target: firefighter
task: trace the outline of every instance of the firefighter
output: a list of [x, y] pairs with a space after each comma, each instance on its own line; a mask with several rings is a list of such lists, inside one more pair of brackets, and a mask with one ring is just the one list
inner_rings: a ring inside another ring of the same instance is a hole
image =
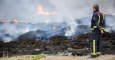
[[91, 38], [91, 57], [96, 57], [100, 55], [101, 53], [101, 42], [100, 44], [101, 40], [101, 34], [105, 33], [104, 32], [105, 26], [105, 19], [104, 14], [99, 11], [99, 5], [95, 4], [94, 6], [93, 4], [93, 14], [91, 22], [91, 31], [92, 29]]

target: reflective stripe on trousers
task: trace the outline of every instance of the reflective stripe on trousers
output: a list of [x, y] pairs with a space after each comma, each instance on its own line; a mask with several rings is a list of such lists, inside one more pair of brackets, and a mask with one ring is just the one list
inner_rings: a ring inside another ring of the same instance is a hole
[[96, 50], [96, 42], [97, 41], [93, 40], [93, 53], [92, 51], [91, 55], [97, 55]]
[[92, 34], [91, 45], [90, 44], [91, 48], [91, 55], [94, 55], [101, 54], [101, 43], [100, 45], [101, 39], [101, 34], [100, 30], [96, 29], [94, 30], [92, 30]]

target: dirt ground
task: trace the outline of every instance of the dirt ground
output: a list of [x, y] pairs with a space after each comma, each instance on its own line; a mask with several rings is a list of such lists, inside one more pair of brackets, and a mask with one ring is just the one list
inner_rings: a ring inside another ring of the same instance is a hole
[[41, 60], [39, 59], [47, 57], [43, 54], [39, 54], [41, 55], [26, 55], [16, 56], [8, 57], [4, 57], [0, 58], [0, 60]]
[[90, 58], [90, 56], [46, 56], [48, 57], [41, 59], [44, 60], [115, 60], [115, 56], [113, 55], [102, 55], [104, 56], [100, 56], [96, 58]]
[[[7, 58], [8, 57], [0, 58], [0, 60], [115, 60], [115, 55], [103, 55], [96, 58], [90, 58], [90, 56], [54, 56], [44, 55], [47, 57], [42, 57], [42, 59], [39, 59], [41, 55], [39, 56], [27, 55], [23, 55], [25, 56], [15, 56]], [[33, 58], [34, 57], [36, 58]], [[39, 58], [38, 59], [38, 57], [39, 57]]]

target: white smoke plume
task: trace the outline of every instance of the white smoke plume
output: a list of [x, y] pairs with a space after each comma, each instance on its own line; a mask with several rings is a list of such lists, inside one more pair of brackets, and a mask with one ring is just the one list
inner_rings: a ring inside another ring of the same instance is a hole
[[[93, 12], [92, 9], [93, 4], [99, 4], [100, 6], [100, 10], [105, 13], [113, 15], [115, 14], [115, 8], [114, 4], [115, 6], [115, 1], [113, 0], [49, 0], [51, 4], [55, 6], [56, 10], [57, 10], [61, 13], [60, 14], [66, 17], [72, 17], [69, 19], [65, 21], [69, 23], [68, 24], [71, 28], [67, 31], [66, 35], [69, 36], [73, 35], [75, 32], [77, 24], [76, 25], [75, 20], [81, 18], [91, 16]], [[85, 24], [85, 21], [84, 22]]]
[[[37, 23], [42, 23], [40, 22], [44, 23], [59, 22], [66, 22], [70, 28], [67, 31], [65, 35], [68, 36], [74, 35], [76, 30], [77, 30], [77, 25], [75, 20], [78, 19], [85, 17], [92, 16], [93, 11], [92, 10], [92, 5], [95, 4], [99, 4], [100, 6], [100, 11], [101, 11], [108, 14], [113, 15], [115, 15], [115, 0], [0, 0], [0, 21], [3, 20], [12, 20], [16, 19], [18, 22], [22, 22]], [[9, 25], [8, 27], [3, 27], [6, 28], [8, 32], [20, 31], [21, 30], [16, 30], [17, 28], [15, 26], [13, 27]], [[29, 29], [25, 29], [25, 30], [30, 31]], [[82, 23], [85, 23], [85, 19], [84, 22]]]
[[[92, 15], [92, 5], [95, 4], [99, 4], [100, 6], [100, 10], [105, 13], [111, 14], [115, 14], [115, 0], [11, 0], [13, 1], [7, 0], [0, 0], [0, 20], [12, 20], [16, 19], [20, 21], [35, 23], [43, 22], [47, 20], [50, 20], [50, 22], [54, 21], [53, 22], [57, 21], [55, 22], [61, 21], [62, 23], [63, 18], [67, 18], [68, 19], [68, 17], [72, 17], [72, 19], [74, 19], [90, 16]], [[40, 7], [44, 10], [43, 11], [39, 13], [50, 15], [48, 14], [53, 14], [49, 16], [43, 15], [38, 15], [38, 8]], [[65, 20], [65, 21], [69, 21], [70, 20]]]

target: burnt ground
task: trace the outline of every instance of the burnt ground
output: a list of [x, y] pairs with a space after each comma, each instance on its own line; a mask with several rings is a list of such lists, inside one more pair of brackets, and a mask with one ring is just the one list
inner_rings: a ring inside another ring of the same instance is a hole
[[[74, 36], [72, 39], [68, 39], [68, 38], [64, 36], [56, 35], [51, 37], [47, 40], [42, 40], [38, 39], [40, 40], [30, 39], [25, 39], [21, 38], [20, 40], [20, 36], [17, 40], [13, 41], [12, 41], [5, 43], [2, 41], [0, 41], [0, 54], [1, 58], [3, 56], [10, 55], [8, 56], [18, 55], [37, 54], [42, 53], [46, 54], [55, 55], [59, 53], [60, 52], [65, 52], [67, 53], [72, 52], [72, 55], [85, 55], [89, 54], [90, 50], [89, 48], [90, 46], [89, 41], [90, 43], [90, 38], [91, 34], [89, 33], [85, 34], [83, 34], [78, 36]], [[105, 54], [115, 54], [115, 34], [114, 32], [110, 33], [106, 32], [102, 35], [102, 52], [103, 56]]]

